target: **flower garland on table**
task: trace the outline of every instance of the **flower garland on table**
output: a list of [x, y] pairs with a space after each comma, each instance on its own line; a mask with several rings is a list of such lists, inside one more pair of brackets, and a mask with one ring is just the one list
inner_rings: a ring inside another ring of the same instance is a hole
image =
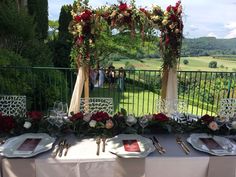
[[[226, 125], [219, 126], [218, 118], [206, 114], [197, 120], [191, 120], [186, 116], [184, 120], [181, 121], [172, 119], [168, 117], [162, 113], [147, 115], [137, 118], [133, 116], [127, 116], [126, 112], [124, 111], [119, 112], [112, 116], [105, 112], [87, 113], [80, 113], [74, 114], [69, 118], [64, 120], [63, 126], [59, 128], [54, 126], [50, 124], [47, 118], [40, 112], [34, 111], [27, 113], [27, 116], [23, 117], [3, 116], [5, 115], [0, 114], [0, 134], [9, 135], [18, 135], [24, 133], [30, 133], [42, 132], [55, 135], [65, 134], [71, 132], [78, 134], [80, 136], [98, 136], [100, 135], [110, 137], [122, 133], [143, 133], [143, 128], [139, 124], [139, 119], [145, 116], [148, 120], [148, 125], [144, 129], [144, 133], [197, 133], [222, 134], [236, 134], [236, 127], [232, 127], [232, 130], [227, 129]], [[128, 118], [129, 124], [126, 123]]]

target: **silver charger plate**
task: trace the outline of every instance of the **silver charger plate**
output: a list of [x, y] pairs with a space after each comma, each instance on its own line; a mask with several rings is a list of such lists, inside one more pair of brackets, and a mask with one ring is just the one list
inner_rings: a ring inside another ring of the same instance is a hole
[[[51, 149], [56, 139], [52, 137], [45, 133], [28, 133], [18, 136], [7, 139], [5, 143], [2, 145], [1, 150], [2, 150], [1, 154], [6, 157], [24, 157], [22, 158], [32, 157], [43, 152], [47, 151]], [[40, 138], [41, 140], [34, 150], [30, 152], [28, 151], [16, 152], [18, 151], [17, 148], [27, 139], [31, 138], [30, 139]]]
[[[202, 133], [193, 133], [195, 134], [191, 134], [189, 138], [187, 138], [187, 142], [191, 144], [194, 148], [200, 151], [204, 152], [217, 156], [235, 155], [236, 155], [236, 145], [233, 143], [228, 139], [224, 137], [218, 136], [213, 136], [208, 134]], [[210, 149], [199, 139], [202, 138], [213, 138], [222, 148], [222, 150], [218, 150]]]
[[[152, 152], [156, 149], [155, 148], [151, 140], [142, 136], [134, 134], [120, 134], [112, 138], [107, 141], [108, 148], [111, 153], [115, 154], [119, 157], [128, 158], [143, 158], [147, 156]], [[131, 152], [125, 151], [123, 143], [123, 140], [137, 140], [140, 150], [140, 152]]]

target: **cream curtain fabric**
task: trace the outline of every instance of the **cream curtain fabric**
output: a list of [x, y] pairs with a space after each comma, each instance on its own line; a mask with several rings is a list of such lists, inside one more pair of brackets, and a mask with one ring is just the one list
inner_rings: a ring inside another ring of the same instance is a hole
[[80, 100], [82, 93], [85, 79], [84, 68], [85, 67], [81, 67], [78, 69], [78, 73], [75, 85], [71, 99], [68, 115], [69, 113], [69, 116], [72, 111], [75, 114], [79, 112], [80, 110]]
[[[175, 68], [171, 68], [169, 69], [167, 85], [166, 100], [170, 102], [171, 103], [166, 105], [168, 106], [167, 108], [168, 114], [170, 114], [175, 113], [173, 112], [177, 110], [176, 105], [174, 101], [177, 100], [178, 97], [177, 92], [177, 69]], [[174, 104], [171, 104], [172, 103]]]

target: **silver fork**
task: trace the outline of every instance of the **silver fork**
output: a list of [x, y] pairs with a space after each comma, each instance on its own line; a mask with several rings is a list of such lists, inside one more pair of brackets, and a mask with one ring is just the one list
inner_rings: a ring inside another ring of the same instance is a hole
[[100, 152], [100, 148], [101, 138], [99, 137], [96, 139], [97, 149], [96, 155], [99, 156]]

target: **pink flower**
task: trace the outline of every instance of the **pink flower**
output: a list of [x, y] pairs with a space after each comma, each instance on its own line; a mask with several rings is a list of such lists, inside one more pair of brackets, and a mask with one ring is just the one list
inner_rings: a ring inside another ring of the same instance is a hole
[[213, 121], [209, 123], [208, 127], [213, 131], [215, 131], [219, 129], [218, 124], [214, 121]]
[[159, 114], [153, 114], [153, 118], [152, 119], [156, 121], [164, 122], [169, 120], [169, 119], [166, 115], [162, 113], [157, 113]]
[[105, 125], [106, 129], [111, 129], [114, 125], [113, 121], [110, 119], [108, 120], [106, 120], [106, 124]]
[[27, 112], [27, 116], [31, 119], [35, 121], [38, 121], [42, 119], [43, 115], [43, 113], [38, 111], [30, 111], [32, 112]]

